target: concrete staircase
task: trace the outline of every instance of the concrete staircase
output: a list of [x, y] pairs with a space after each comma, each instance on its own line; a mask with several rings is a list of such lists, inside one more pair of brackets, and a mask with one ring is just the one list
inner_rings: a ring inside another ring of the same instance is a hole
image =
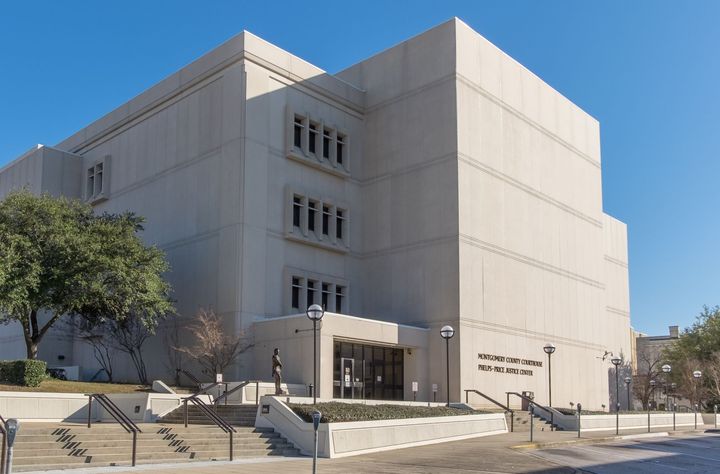
[[[530, 417], [529, 412], [518, 410], [514, 412], [513, 419], [513, 426], [514, 432], [530, 432]], [[532, 422], [534, 431], [551, 431], [551, 425], [549, 421], [546, 421], [536, 415], [533, 418]], [[505, 413], [508, 429], [510, 429], [511, 423], [511, 414]], [[562, 431], [562, 428], [555, 426], [555, 431]]]
[[[254, 426], [257, 412], [257, 406], [253, 405], [219, 405], [216, 407], [211, 407], [218, 415], [229, 423], [234, 426]], [[188, 424], [208, 425], [213, 423], [200, 411], [200, 408], [192, 404], [188, 404]], [[162, 417], [161, 422], [171, 424], [184, 424], [184, 408], [181, 404], [181, 406]]]
[[[110, 466], [131, 464], [132, 436], [117, 424], [103, 423], [94, 424], [89, 430], [85, 425], [71, 424], [27, 424], [22, 425], [16, 439], [14, 450], [13, 471], [17, 472]], [[137, 437], [137, 464], [177, 462], [196, 460], [229, 460], [229, 435], [215, 426], [188, 426], [158, 424], [140, 424], [142, 432]], [[274, 455], [295, 456], [299, 454], [298, 450], [272, 429], [256, 429], [252, 427], [237, 427], [233, 437], [234, 459]]]

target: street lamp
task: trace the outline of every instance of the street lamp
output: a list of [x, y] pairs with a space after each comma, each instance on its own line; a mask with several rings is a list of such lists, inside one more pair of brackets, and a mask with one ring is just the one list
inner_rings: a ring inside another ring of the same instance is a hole
[[695, 380], [695, 401], [694, 405], [695, 413], [695, 429], [697, 429], [697, 414], [699, 402], [699, 394], [698, 392], [699, 380], [702, 376], [702, 372], [700, 370], [696, 370], [693, 372], [693, 376]]
[[654, 396], [654, 392], [656, 384], [656, 381], [652, 378], [649, 383], [650, 385], [650, 393], [647, 400], [647, 405], [648, 427], [648, 433], [650, 433], [651, 429], [651, 418], [650, 413], [651, 409], [650, 402], [650, 395]]
[[543, 348], [544, 352], [548, 355], [548, 388], [549, 402], [548, 406], [552, 408], [552, 396], [551, 383], [552, 385], [551, 376], [551, 355], [555, 352], [556, 348], [552, 343], [547, 343]]
[[668, 364], [664, 364], [661, 368], [662, 372], [665, 374], [664, 379], [664, 383], [666, 395], [666, 410], [668, 409], [669, 399], [669, 395], [667, 387], [667, 381], [668, 375], [671, 371], [671, 366]]
[[313, 322], [313, 359], [314, 363], [313, 368], [313, 404], [317, 404], [317, 393], [318, 389], [317, 380], [317, 322], [321, 320], [324, 315], [324, 311], [323, 307], [317, 304], [313, 304], [307, 309], [306, 313], [307, 317]]
[[455, 331], [452, 326], [446, 325], [441, 328], [440, 332], [441, 336], [446, 342], [446, 360], [447, 394], [447, 405], [449, 408], [450, 404], [449, 385], [450, 385], [449, 364], [449, 339], [453, 337], [455, 333]]
[[622, 359], [616, 356], [611, 359], [611, 363], [615, 366], [616, 390], [616, 435], [620, 434], [619, 433], [619, 411], [620, 407], [619, 398], [619, 366], [622, 362]]
[[627, 407], [630, 412], [631, 408], [631, 402], [630, 385], [632, 381], [632, 378], [628, 376], [629, 377], [625, 377], [624, 381], [626, 385], [627, 397]]

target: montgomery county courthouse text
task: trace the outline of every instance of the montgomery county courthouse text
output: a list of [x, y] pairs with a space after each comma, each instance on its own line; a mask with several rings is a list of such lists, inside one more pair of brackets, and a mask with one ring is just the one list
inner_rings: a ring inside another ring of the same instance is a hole
[[[453, 19], [333, 75], [245, 31], [54, 146], [38, 145], [0, 170], [0, 198], [17, 187], [85, 200], [99, 212], [132, 211], [147, 218], [143, 238], [166, 251], [179, 321], [186, 325], [201, 308], [213, 308], [231, 332], [245, 332], [254, 344], [225, 375], [225, 380], [270, 380], [272, 350], [279, 347], [287, 383], [312, 384], [312, 324], [303, 313], [310, 303], [321, 303], [327, 311], [319, 329], [319, 397], [327, 398], [413, 399], [412, 384], [417, 381], [418, 400], [446, 399], [446, 346], [438, 331], [448, 323], [457, 331], [449, 343], [450, 399], [459, 402], [470, 388], [504, 401], [506, 392], [531, 392], [544, 405], [548, 388], [546, 342], [557, 346], [552, 358], [553, 402], [560, 407], [576, 401], [591, 409], [608, 404], [610, 363], [602, 357], [607, 351], [630, 357], [631, 349], [626, 225], [603, 212], [600, 123], [459, 20]], [[86, 375], [98, 372], [90, 347], [57, 331], [41, 347], [41, 356], [52, 365], [79, 366]], [[150, 377], [171, 379], [163, 336], [169, 321], [147, 347]], [[0, 326], [0, 358], [23, 358], [24, 348], [19, 327]], [[117, 370], [132, 377], [129, 362]]]

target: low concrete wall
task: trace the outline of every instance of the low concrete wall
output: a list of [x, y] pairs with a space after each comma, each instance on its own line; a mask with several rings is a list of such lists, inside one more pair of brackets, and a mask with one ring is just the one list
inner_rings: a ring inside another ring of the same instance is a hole
[[[508, 432], [505, 416], [500, 413], [471, 415], [336, 423], [321, 423], [318, 432], [318, 453], [319, 457], [334, 458], [471, 438], [504, 433]], [[266, 396], [261, 399], [255, 426], [273, 428], [294, 444], [304, 454], [311, 456], [314, 444], [313, 425], [300, 419], [285, 403], [288, 397], [274, 397]], [[374, 400], [354, 402], [369, 404], [396, 404], [395, 402]], [[427, 406], [427, 403], [415, 402], [404, 402], [403, 405]], [[307, 398], [298, 399], [290, 398], [293, 403], [307, 403]]]
[[708, 413], [703, 413], [702, 416], [703, 422], [705, 425], [720, 426], [720, 414]]
[[[581, 419], [581, 432], [604, 431], [614, 430], [616, 427], [616, 414], [608, 414], [606, 415], [583, 415]], [[648, 417], [647, 413], [638, 412], [637, 414], [620, 414], [618, 424], [620, 429], [638, 429], [647, 428], [648, 424]], [[673, 414], [669, 412], [667, 413], [651, 413], [650, 418], [650, 428], [673, 428]], [[569, 415], [556, 415], [554, 420], [556, 424], [565, 430], [577, 431], [577, 417]], [[683, 427], [694, 426], [695, 418], [693, 413], [676, 413], [675, 424], [676, 427]], [[700, 416], [698, 414], [698, 423], [701, 423]]]
[[[17, 418], [22, 421], [69, 422], [86, 422], [88, 414], [88, 397], [83, 394], [51, 393], [37, 392], [0, 392], [0, 414], [5, 418]], [[178, 407], [181, 403], [181, 396], [169, 394], [141, 393], [129, 394], [109, 394], [108, 396], [128, 417], [137, 422], [154, 422], [160, 416]], [[114, 418], [101, 407], [95, 400], [92, 407], [92, 420], [113, 422]]]

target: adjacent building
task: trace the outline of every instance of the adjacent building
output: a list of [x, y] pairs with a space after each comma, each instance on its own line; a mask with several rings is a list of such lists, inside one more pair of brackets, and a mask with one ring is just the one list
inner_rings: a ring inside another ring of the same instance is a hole
[[[148, 219], [144, 239], [165, 249], [173, 270], [167, 275], [174, 288], [180, 323], [188, 321], [200, 307], [211, 307], [224, 318], [228, 331], [245, 332], [255, 343], [224, 379], [269, 379], [272, 348], [280, 348], [287, 382], [312, 383], [312, 330], [304, 312], [310, 303], [321, 303], [327, 311], [320, 328], [320, 397], [446, 400], [446, 347], [438, 329], [449, 323], [457, 332], [449, 342], [450, 400], [460, 401], [471, 388], [504, 402], [506, 392], [532, 392], [540, 403], [547, 404], [548, 368], [543, 346], [552, 342], [553, 403], [561, 407], [577, 401], [592, 409], [608, 403], [609, 362], [600, 357], [607, 351], [631, 355], [626, 225], [603, 212], [599, 122], [456, 18], [333, 75], [245, 31], [55, 146], [38, 146], [0, 170], [0, 196], [19, 186], [85, 200], [101, 212], [132, 210]], [[40, 352], [53, 364], [81, 366], [86, 374], [98, 369], [87, 346], [58, 333]], [[149, 349], [152, 376], [168, 378], [171, 372], [161, 333]], [[22, 338], [11, 327], [3, 328], [2, 356], [22, 357]]]

